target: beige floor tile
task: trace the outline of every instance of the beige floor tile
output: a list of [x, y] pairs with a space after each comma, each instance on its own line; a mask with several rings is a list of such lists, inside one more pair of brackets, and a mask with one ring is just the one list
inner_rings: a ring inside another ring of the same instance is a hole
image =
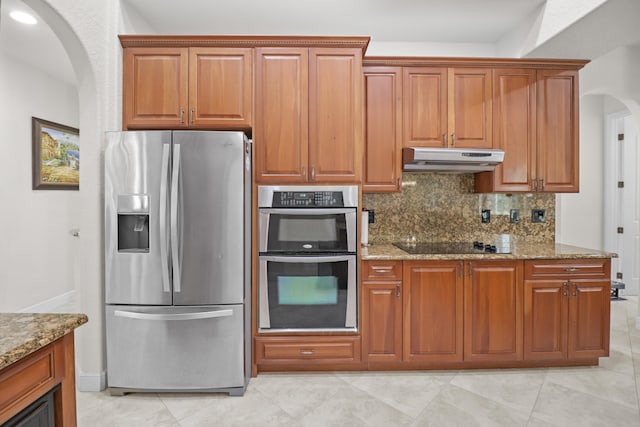
[[596, 398], [606, 401], [626, 406], [637, 411], [638, 407], [638, 403], [635, 392], [636, 388], [635, 379], [633, 375], [624, 374], [601, 368], [567, 368], [563, 370], [559, 369], [550, 370], [547, 375], [546, 383], [552, 383], [584, 393], [590, 394]]
[[510, 370], [494, 370], [476, 374], [471, 371], [460, 374], [453, 379], [452, 384], [466, 390], [526, 414], [530, 414], [535, 404], [539, 392], [545, 380], [546, 374], [546, 369], [530, 370], [508, 369]]
[[414, 419], [353, 386], [347, 388], [342, 388], [329, 400], [318, 406], [302, 418], [303, 425], [308, 427], [345, 426], [378, 426], [382, 427], [399, 426], [409, 426]]
[[546, 382], [543, 386], [534, 410], [532, 417], [561, 427], [610, 426], [640, 426], [640, 416], [637, 409], [632, 409], [627, 406], [616, 403], [551, 382]]
[[78, 427], [110, 427], [114, 426], [127, 427], [176, 427], [180, 425], [161, 401], [156, 394], [136, 393], [118, 397], [110, 396], [106, 391], [98, 393], [77, 393], [77, 413]]
[[398, 410], [412, 417], [418, 416], [424, 409], [454, 377], [456, 373], [448, 373], [438, 372], [434, 373], [421, 371], [404, 371], [402, 372], [386, 372], [368, 373], [353, 381], [352, 385]]
[[511, 409], [487, 398], [468, 391], [453, 385], [449, 385], [434, 399], [420, 415], [413, 425], [418, 426], [432, 426], [437, 427], [448, 426], [458, 426], [462, 427], [475, 426], [507, 426], [511, 427], [526, 426], [529, 415]]
[[293, 418], [300, 418], [333, 397], [340, 389], [349, 387], [346, 382], [332, 374], [309, 374], [261, 375], [251, 380], [250, 387], [254, 387]]
[[234, 397], [226, 396], [221, 399], [212, 399], [186, 418], [180, 420], [180, 427], [241, 426], [298, 426], [299, 424], [278, 406], [274, 404], [256, 388], [249, 387], [243, 397]]

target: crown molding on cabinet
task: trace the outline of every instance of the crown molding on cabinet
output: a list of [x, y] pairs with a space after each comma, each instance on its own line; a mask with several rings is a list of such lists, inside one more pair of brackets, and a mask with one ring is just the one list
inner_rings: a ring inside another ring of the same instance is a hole
[[118, 35], [123, 48], [132, 47], [318, 47], [341, 48], [360, 48], [364, 54], [371, 39], [367, 36], [258, 36], [238, 35], [221, 36], [171, 35]]
[[363, 57], [363, 66], [428, 66], [451, 67], [485, 67], [504, 68], [559, 69], [570, 69], [575, 70], [583, 68], [590, 60], [569, 59], [527, 58], [503, 58], [447, 57], [413, 57], [401, 56], [395, 57], [377, 56]]

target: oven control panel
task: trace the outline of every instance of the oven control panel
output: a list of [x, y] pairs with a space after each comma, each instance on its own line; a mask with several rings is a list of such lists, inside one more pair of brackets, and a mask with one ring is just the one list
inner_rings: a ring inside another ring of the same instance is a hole
[[288, 191], [284, 192], [276, 191], [273, 195], [272, 207], [344, 207], [343, 194], [342, 192], [326, 191], [307, 191], [303, 192], [295, 191]]

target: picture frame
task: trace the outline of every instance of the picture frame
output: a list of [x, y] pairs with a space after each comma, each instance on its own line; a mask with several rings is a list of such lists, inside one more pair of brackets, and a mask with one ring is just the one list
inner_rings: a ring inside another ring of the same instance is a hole
[[79, 139], [79, 129], [39, 118], [32, 117], [32, 158], [33, 190], [79, 190], [79, 172], [80, 162]]

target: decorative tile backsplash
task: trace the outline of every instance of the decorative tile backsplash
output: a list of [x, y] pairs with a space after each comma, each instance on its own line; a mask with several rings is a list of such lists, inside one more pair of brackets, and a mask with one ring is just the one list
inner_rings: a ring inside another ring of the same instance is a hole
[[[498, 241], [507, 238], [516, 241], [555, 243], [555, 194], [474, 194], [474, 174], [451, 174], [427, 172], [425, 173], [403, 173], [402, 193], [380, 194], [363, 194], [363, 209], [375, 210], [375, 223], [369, 225], [369, 243], [391, 243], [411, 239], [418, 241], [454, 241], [458, 242], [480, 240], [486, 243]], [[532, 209], [545, 209], [545, 223], [532, 223]], [[510, 213], [511, 209], [519, 209], [519, 223], [510, 223]], [[482, 223], [481, 212], [486, 209], [490, 210], [490, 223]]]

